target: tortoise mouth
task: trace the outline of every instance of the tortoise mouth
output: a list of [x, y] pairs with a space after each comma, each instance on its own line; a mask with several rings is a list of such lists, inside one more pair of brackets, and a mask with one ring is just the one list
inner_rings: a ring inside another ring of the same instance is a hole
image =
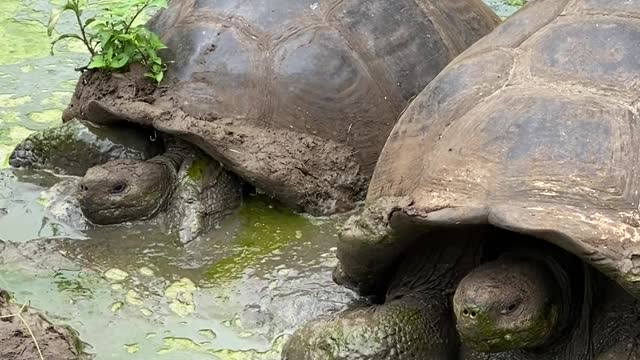
[[500, 335], [492, 336], [484, 336], [480, 335], [476, 332], [465, 332], [465, 329], [458, 328], [459, 331], [463, 338], [468, 339], [473, 335], [473, 341], [476, 342], [486, 343], [490, 344], [499, 341], [511, 341], [515, 338], [525, 334], [529, 334], [531, 332], [527, 329], [525, 330], [511, 331], [507, 331]]
[[91, 222], [98, 225], [108, 225], [131, 221], [147, 219], [153, 216], [158, 210], [150, 209], [146, 206], [136, 206], [132, 205], [130, 206], [115, 206], [100, 208], [93, 208], [81, 207], [81, 210], [84, 216]]
[[500, 335], [494, 336], [476, 336], [479, 334], [475, 333], [473, 337], [465, 336], [464, 330], [458, 329], [463, 341], [471, 346], [478, 351], [490, 353], [504, 352], [520, 348], [534, 349], [546, 342], [548, 335], [536, 336], [532, 336], [530, 329], [515, 331], [510, 331]]

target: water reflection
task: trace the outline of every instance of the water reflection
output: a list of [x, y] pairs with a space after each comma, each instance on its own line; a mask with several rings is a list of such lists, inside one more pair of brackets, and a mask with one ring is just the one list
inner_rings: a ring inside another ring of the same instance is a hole
[[[7, 243], [2, 253], [2, 286], [14, 291], [19, 300], [31, 300], [34, 306], [46, 310], [52, 319], [72, 325], [93, 348], [99, 359], [118, 358], [129, 352], [133, 358], [150, 359], [156, 353], [189, 352], [189, 358], [211, 358], [211, 354], [224, 359], [276, 358], [285, 336], [302, 323], [320, 314], [338, 311], [354, 299], [353, 294], [332, 283], [330, 273], [335, 263], [336, 225], [340, 219], [322, 220], [304, 218], [255, 195], [249, 198], [239, 210], [204, 240], [180, 246], [175, 238], [162, 232], [161, 220], [91, 229], [77, 237], [69, 236], [64, 228], [57, 236], [24, 242], [24, 233], [1, 226], [0, 237], [21, 243]], [[33, 201], [51, 180], [48, 174], [15, 175], [4, 171], [4, 178], [9, 184], [2, 205], [7, 213], [0, 221], [16, 213], [15, 219], [29, 218], [33, 221], [51, 225], [38, 202]], [[43, 232], [39, 230], [31, 232], [32, 237]]]

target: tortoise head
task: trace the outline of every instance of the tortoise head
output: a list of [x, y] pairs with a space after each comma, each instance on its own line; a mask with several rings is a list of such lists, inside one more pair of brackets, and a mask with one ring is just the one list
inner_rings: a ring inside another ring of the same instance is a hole
[[102, 225], [118, 223], [152, 217], [162, 208], [171, 192], [171, 174], [168, 166], [158, 162], [134, 160], [114, 160], [101, 165], [90, 168], [80, 182], [80, 197], [79, 201], [82, 212], [87, 219], [93, 223]]
[[550, 269], [547, 263], [535, 259], [517, 258], [500, 258], [494, 261], [480, 266], [472, 271], [461, 281], [456, 290], [453, 301], [458, 330], [463, 342], [478, 351], [491, 353], [520, 349], [533, 349], [547, 344], [556, 337], [562, 325], [564, 316], [560, 313], [566, 309], [561, 291], [564, 291], [559, 282], [563, 282], [562, 277], [558, 278], [555, 273], [556, 269]]

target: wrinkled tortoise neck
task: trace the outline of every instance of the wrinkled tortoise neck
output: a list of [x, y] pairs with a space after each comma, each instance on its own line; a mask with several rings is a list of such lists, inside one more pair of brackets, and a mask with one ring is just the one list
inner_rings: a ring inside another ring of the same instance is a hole
[[169, 136], [165, 136], [163, 140], [165, 144], [165, 152], [146, 161], [162, 165], [166, 169], [165, 173], [166, 177], [162, 180], [163, 186], [163, 195], [156, 208], [148, 217], [151, 217], [166, 208], [178, 184], [178, 174], [182, 165], [191, 154], [193, 154], [193, 149], [185, 142], [174, 137]]
[[387, 293], [387, 299], [405, 295], [451, 297], [460, 281], [470, 270], [479, 265], [482, 256], [483, 244], [481, 237], [482, 230], [471, 236], [466, 228], [461, 230], [435, 231], [426, 235], [424, 239], [419, 240], [400, 257], [395, 274], [390, 283]]
[[188, 156], [193, 153], [191, 146], [187, 143], [173, 136], [164, 136], [163, 138], [165, 146], [165, 152], [148, 160], [148, 161], [166, 165], [174, 178], [177, 176], [180, 168]]

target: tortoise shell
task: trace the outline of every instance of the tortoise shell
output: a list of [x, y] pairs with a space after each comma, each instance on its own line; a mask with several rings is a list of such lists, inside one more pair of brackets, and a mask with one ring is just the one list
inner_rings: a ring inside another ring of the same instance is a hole
[[494, 28], [498, 22], [495, 15], [479, 0], [434, 1], [430, 0], [401, 0], [397, 1], [367, 0], [332, 1], [322, 0], [193, 0], [189, 1], [174, 1], [151, 21], [150, 26], [171, 50], [164, 57], [172, 63], [167, 73], [172, 92], [181, 108], [191, 115], [209, 114], [211, 118], [241, 118], [262, 127], [285, 129], [314, 135], [353, 146], [361, 161], [364, 173], [371, 174], [389, 132], [409, 100], [414, 97], [456, 56]]
[[[447, 66], [414, 100], [393, 129], [381, 155], [367, 195], [367, 212], [379, 214], [374, 223], [392, 233], [422, 226], [473, 224], [486, 224], [548, 240], [585, 260], [616, 281], [637, 297], [640, 293], [640, 218], [638, 212], [640, 201], [640, 131], [639, 122], [640, 77], [640, 2], [601, 0], [539, 0], [529, 4]], [[391, 254], [399, 254], [404, 244], [366, 237], [361, 220], [352, 223], [339, 248], [343, 270], [357, 282], [369, 283]], [[368, 259], [365, 265], [358, 263], [364, 253], [371, 253], [381, 254]]]

